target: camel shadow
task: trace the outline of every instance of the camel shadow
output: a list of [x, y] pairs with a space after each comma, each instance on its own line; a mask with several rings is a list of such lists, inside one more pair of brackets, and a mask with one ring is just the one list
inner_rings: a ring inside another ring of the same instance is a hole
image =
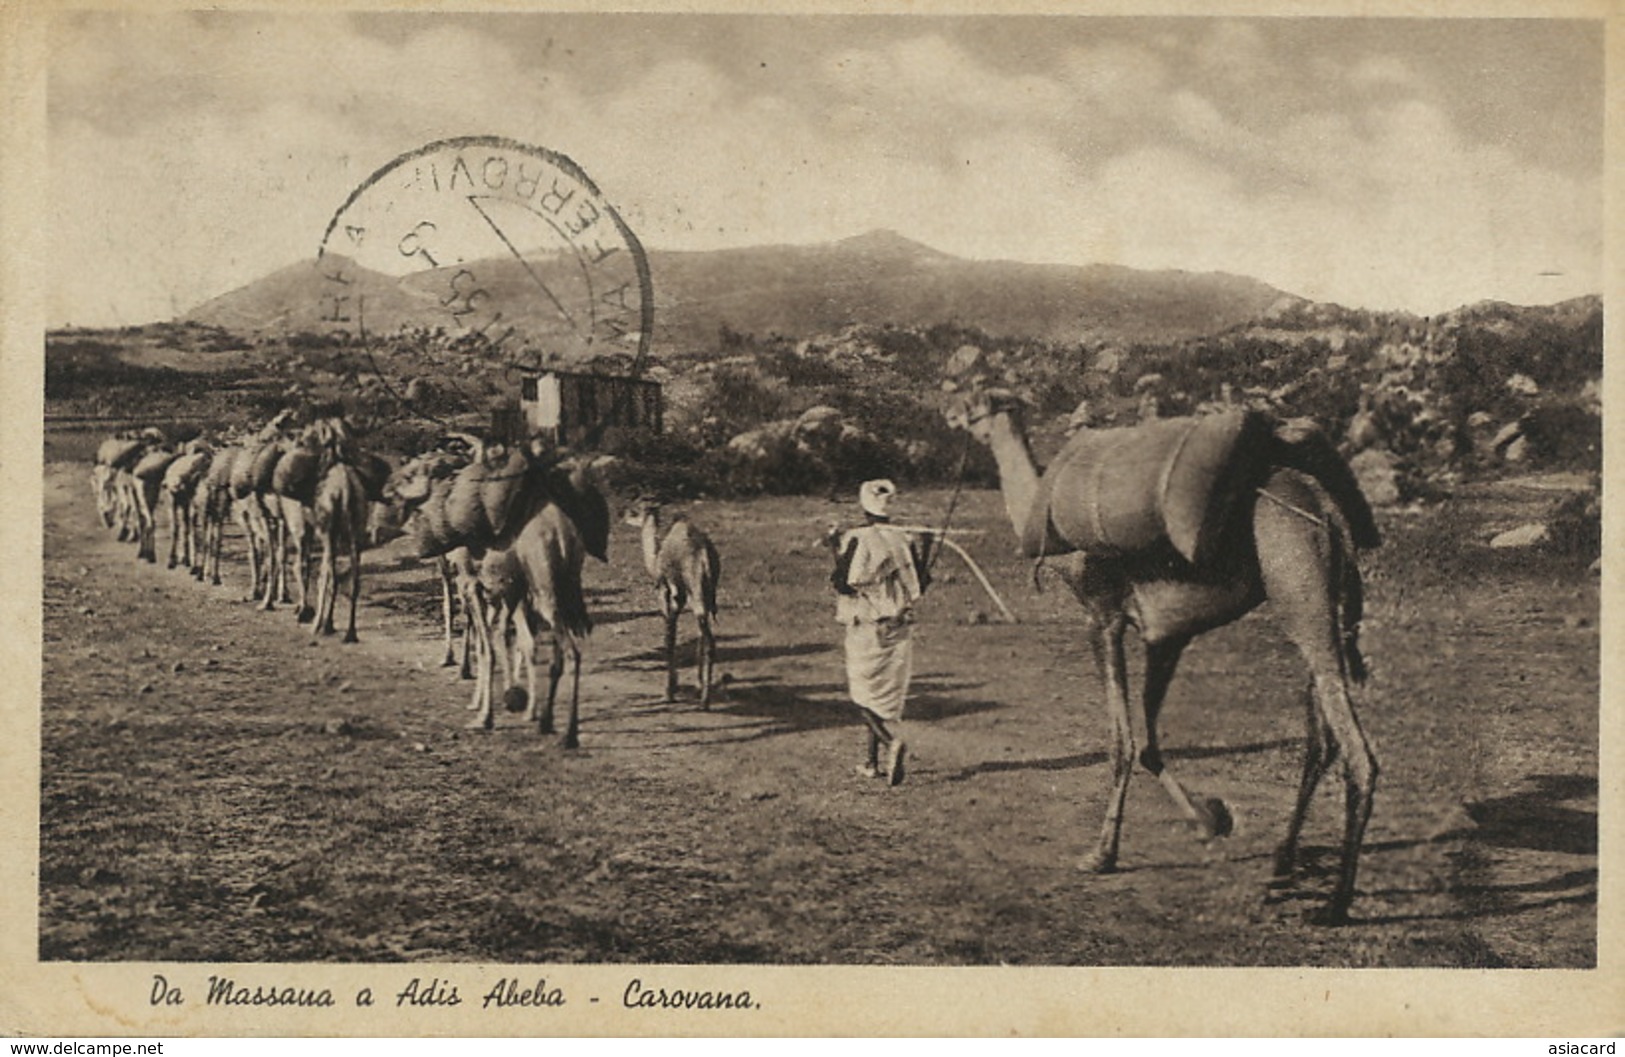
[[[1032, 771], [1060, 771], [1106, 765], [1110, 759], [1109, 753], [1102, 750], [1062, 756], [1013, 760], [990, 760], [975, 764], [945, 777], [946, 782], [964, 782], [985, 774]], [[1300, 747], [1303, 739], [1291, 738], [1236, 745], [1203, 746], [1163, 749], [1163, 756], [1168, 760], [1193, 760], [1245, 755]]]
[[[752, 635], [716, 635], [716, 663], [719, 668], [730, 665], [828, 653], [836, 648], [833, 644], [819, 641], [783, 644], [733, 645], [739, 642], [757, 638]], [[624, 655], [623, 662], [662, 666], [666, 663], [663, 647], [656, 646], [649, 649]], [[692, 666], [696, 661], [698, 639], [692, 632], [677, 643], [677, 660], [680, 665]], [[736, 684], [751, 680], [735, 680]], [[644, 617], [653, 614], [637, 614]]]
[[1597, 811], [1567, 806], [1563, 802], [1586, 799], [1595, 800], [1599, 791], [1598, 779], [1590, 776], [1541, 774], [1528, 777], [1535, 787], [1528, 791], [1465, 805], [1466, 814], [1478, 825], [1475, 831], [1469, 831], [1472, 840], [1495, 847], [1515, 848], [1572, 855], [1596, 855], [1598, 851]]
[[[1425, 921], [1471, 921], [1520, 915], [1559, 906], [1595, 906], [1600, 871], [1594, 866], [1561, 870], [1541, 879], [1493, 882], [1495, 850], [1595, 857], [1598, 852], [1596, 811], [1568, 805], [1569, 801], [1595, 799], [1599, 786], [1596, 776], [1539, 774], [1527, 777], [1528, 788], [1510, 795], [1466, 803], [1462, 808], [1475, 825], [1458, 827], [1428, 838], [1367, 843], [1367, 856], [1428, 846], [1460, 845], [1444, 853], [1452, 880], [1444, 891], [1458, 903], [1459, 908], [1431, 913], [1399, 913], [1358, 918], [1356, 923], [1374, 925], [1414, 923]], [[1301, 874], [1306, 878], [1330, 879], [1336, 873], [1339, 851], [1331, 846], [1305, 846], [1301, 850]], [[1437, 895], [1434, 889], [1384, 888], [1364, 890], [1365, 896], [1399, 900]], [[1304, 892], [1292, 892], [1281, 899], [1313, 898]]]

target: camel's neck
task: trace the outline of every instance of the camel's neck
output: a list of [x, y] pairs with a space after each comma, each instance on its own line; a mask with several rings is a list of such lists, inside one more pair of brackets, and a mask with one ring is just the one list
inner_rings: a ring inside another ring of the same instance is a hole
[[1009, 519], [1019, 535], [1023, 530], [1037, 492], [1040, 473], [1034, 462], [1028, 441], [1022, 429], [1006, 411], [993, 414], [989, 421], [990, 434], [988, 441], [999, 471], [1001, 488]]
[[641, 527], [641, 542], [643, 559], [646, 569], [651, 576], [658, 576], [659, 514], [653, 511], [645, 511]]

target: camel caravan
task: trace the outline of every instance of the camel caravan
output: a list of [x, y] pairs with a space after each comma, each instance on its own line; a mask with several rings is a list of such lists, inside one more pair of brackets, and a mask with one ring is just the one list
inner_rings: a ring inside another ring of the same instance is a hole
[[[1096, 661], [1112, 734], [1109, 796], [1098, 840], [1083, 869], [1115, 870], [1128, 786], [1136, 761], [1153, 775], [1205, 840], [1230, 833], [1232, 816], [1221, 799], [1192, 795], [1168, 769], [1158, 740], [1158, 716], [1182, 652], [1197, 636], [1235, 621], [1267, 601], [1309, 669], [1306, 751], [1296, 804], [1274, 858], [1272, 885], [1291, 885], [1299, 875], [1298, 838], [1319, 781], [1338, 763], [1346, 792], [1340, 869], [1316, 921], [1346, 922], [1379, 765], [1356, 714], [1353, 691], [1366, 674], [1358, 643], [1363, 597], [1357, 553], [1380, 543], [1373, 513], [1347, 463], [1313, 423], [1235, 407], [1109, 429], [1077, 428], [1047, 467], [1036, 466], [1025, 429], [1024, 402], [970, 350], [949, 360], [943, 385], [947, 421], [991, 449], [1014, 536], [1023, 555], [1054, 568], [1083, 608], [1083, 644]], [[102, 523], [136, 545], [138, 560], [156, 562], [156, 512], [166, 497], [172, 533], [168, 563], [218, 586], [224, 526], [235, 520], [247, 542], [250, 597], [267, 612], [285, 604], [317, 634], [334, 634], [340, 560], [346, 566], [349, 603], [344, 641], [354, 643], [364, 548], [409, 534], [417, 557], [432, 565], [441, 589], [443, 663], [473, 681], [471, 727], [492, 730], [498, 701], [544, 733], [554, 732], [554, 706], [566, 671], [571, 681], [561, 744], [578, 746], [581, 650], [592, 628], [583, 586], [585, 561], [607, 562], [612, 512], [589, 456], [566, 457], [539, 444], [501, 445], [458, 433], [395, 467], [364, 449], [343, 417], [321, 417], [296, 428], [286, 411], [255, 432], [171, 445], [154, 430], [109, 438], [98, 451], [91, 481]], [[660, 505], [638, 498], [624, 508], [625, 522], [636, 527], [662, 619], [667, 701], [678, 695], [677, 634], [685, 610], [698, 625], [696, 682], [700, 707], [711, 707], [721, 558], [708, 533], [685, 517], [663, 520]], [[1128, 629], [1137, 631], [1145, 652], [1143, 686], [1132, 692], [1124, 650]], [[535, 655], [542, 642], [550, 646], [545, 694], [538, 694]], [[954, 547], [943, 529], [897, 528]]]
[[[361, 445], [343, 416], [318, 417], [296, 429], [288, 409], [255, 431], [170, 444], [157, 429], [117, 434], [100, 444], [91, 476], [99, 517], [123, 541], [136, 541], [138, 561], [157, 562], [157, 511], [167, 503], [171, 536], [168, 565], [219, 586], [225, 525], [235, 520], [246, 543], [249, 596], [264, 612], [287, 606], [317, 634], [334, 635], [340, 583], [349, 586], [344, 643], [356, 642], [364, 549], [410, 534], [418, 557], [434, 562], [441, 586], [446, 666], [458, 665], [455, 642], [462, 640], [461, 673], [475, 683], [472, 726], [492, 730], [496, 700], [551, 734], [555, 701], [566, 667], [572, 682], [562, 741], [566, 748], [579, 746], [579, 678], [582, 645], [592, 629], [581, 575], [586, 556], [607, 562], [612, 516], [590, 460], [565, 457], [538, 444], [503, 446], [457, 432], [396, 468]], [[537, 695], [533, 653], [544, 632], [552, 647], [546, 698]], [[711, 571], [704, 587], [692, 592], [714, 617], [716, 605], [715, 548], [696, 530], [708, 549]], [[709, 680], [712, 651], [708, 620], [703, 622], [702, 671]], [[700, 688], [701, 703], [709, 703], [709, 681]], [[669, 579], [660, 581], [663, 601], [672, 589]]]

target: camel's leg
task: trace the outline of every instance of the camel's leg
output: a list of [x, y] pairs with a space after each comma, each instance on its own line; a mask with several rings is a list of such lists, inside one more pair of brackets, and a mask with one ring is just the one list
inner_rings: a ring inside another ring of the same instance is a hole
[[468, 580], [461, 586], [460, 595], [464, 611], [463, 649], [461, 679], [477, 679], [477, 660], [483, 637], [487, 635], [490, 616], [482, 588], [478, 587], [473, 580]]
[[319, 575], [319, 589], [315, 622], [321, 634], [330, 635], [336, 632], [334, 620], [338, 587], [338, 550], [339, 542], [336, 532], [323, 533], [320, 543], [322, 553]]
[[1341, 924], [1347, 921], [1349, 907], [1354, 897], [1356, 872], [1365, 829], [1371, 813], [1378, 763], [1358, 721], [1344, 679], [1316, 676], [1315, 697], [1333, 743], [1339, 746], [1342, 755], [1345, 801], [1343, 845], [1338, 878], [1332, 895], [1316, 920], [1323, 924]]
[[535, 640], [536, 630], [532, 621], [533, 612], [527, 601], [521, 601], [513, 615], [514, 644], [512, 656], [513, 684], [518, 684], [518, 669], [524, 668], [525, 716], [526, 722], [536, 722], [538, 714], [535, 681]]
[[[289, 572], [296, 578], [302, 593], [306, 588], [306, 578], [309, 574], [309, 553], [306, 549], [309, 544], [310, 527], [300, 512], [291, 519], [286, 514], [282, 514], [284, 547], [280, 554], [283, 561], [283, 576], [280, 593], [276, 599], [284, 605], [293, 605], [294, 600], [293, 589], [289, 583]], [[288, 562], [288, 546], [293, 546], [293, 564]], [[307, 608], [302, 595], [299, 610]]]
[[668, 601], [663, 609], [664, 627], [664, 649], [666, 664], [666, 680], [665, 699], [668, 703], [676, 700], [679, 682], [676, 654], [677, 627], [679, 612]]
[[[292, 563], [290, 567], [296, 590], [295, 609], [296, 622], [305, 623], [314, 621], [321, 606], [321, 596], [318, 591], [317, 604], [313, 606], [310, 599], [310, 581], [314, 555], [312, 551], [315, 535], [309, 509], [284, 498], [281, 502], [284, 509], [282, 520], [288, 539], [292, 546]], [[326, 562], [334, 544], [334, 535], [330, 532], [320, 540]], [[329, 585], [328, 610], [332, 608], [332, 592], [336, 590], [336, 582]], [[287, 601], [289, 593], [285, 583], [282, 600]], [[336, 571], [323, 565], [330, 576], [336, 576]], [[325, 632], [333, 632], [330, 616]]]
[[698, 672], [700, 691], [700, 701], [702, 709], [709, 710], [714, 663], [715, 644], [709, 617], [703, 610], [698, 616], [699, 634], [698, 649], [699, 653]]
[[1143, 717], [1146, 734], [1146, 746], [1140, 754], [1140, 762], [1159, 782], [1181, 812], [1199, 827], [1204, 840], [1231, 833], [1232, 820], [1227, 807], [1215, 797], [1195, 802], [1166, 765], [1161, 755], [1158, 731], [1159, 715], [1182, 652], [1189, 642], [1189, 637], [1181, 637], [1146, 643], [1146, 663], [1143, 704]]
[[360, 536], [358, 532], [351, 532], [349, 571], [350, 583], [348, 621], [347, 631], [342, 641], [346, 643], [358, 643], [357, 624], [357, 611], [361, 580], [361, 553]]
[[177, 567], [183, 528], [180, 500], [172, 491], [168, 496], [168, 505], [171, 523], [171, 545], [168, 555], [166, 567], [171, 570]]
[[494, 726], [493, 701], [493, 686], [495, 675], [494, 644], [492, 640], [492, 608], [487, 605], [482, 589], [477, 584], [465, 591], [465, 621], [474, 638], [474, 684], [473, 697], [470, 708], [478, 714], [467, 724], [470, 729], [492, 730]]
[[145, 482], [140, 482], [138, 492], [139, 502], [138, 517], [139, 531], [138, 559], [156, 564], [156, 511], [155, 506], [158, 497]]
[[280, 519], [273, 519], [262, 503], [259, 510], [264, 520], [267, 545], [265, 558], [266, 562], [264, 592], [259, 607], [262, 611], [274, 611], [279, 582], [283, 575], [285, 542], [283, 538], [284, 527]]
[[176, 534], [179, 538], [179, 566], [190, 569], [192, 562], [191, 516], [190, 503], [177, 496], [173, 502], [172, 516], [175, 523], [173, 527]]
[[205, 504], [199, 504], [195, 495], [189, 506], [188, 529], [188, 562], [194, 578], [201, 581], [205, 578], [206, 568], [206, 540], [207, 532], [206, 521], [207, 513]]
[[565, 666], [565, 651], [562, 633], [554, 629], [553, 634], [553, 647], [548, 672], [549, 684], [546, 702], [537, 718], [539, 732], [545, 734], [554, 733], [554, 712], [558, 688]]
[[244, 534], [248, 549], [248, 558], [250, 569], [251, 587], [249, 600], [257, 600], [261, 589], [264, 559], [264, 542], [260, 526], [255, 518], [250, 501], [233, 497], [232, 502], [233, 512]]
[[[1371, 809], [1378, 763], [1358, 720], [1349, 691], [1340, 599], [1349, 546], [1335, 530], [1308, 524], [1294, 514], [1276, 509], [1273, 504], [1259, 504], [1255, 513], [1255, 529], [1259, 537], [1260, 570], [1268, 595], [1283, 617], [1288, 633], [1307, 663], [1313, 678], [1313, 697], [1327, 741], [1341, 755], [1345, 788], [1344, 835], [1338, 878], [1330, 899], [1314, 917], [1319, 924], [1346, 923], [1348, 908], [1354, 896], [1358, 859]], [[1314, 497], [1290, 496], [1302, 504]]]
[[1307, 720], [1307, 737], [1304, 767], [1294, 811], [1289, 823], [1286, 835], [1277, 847], [1274, 857], [1274, 878], [1277, 883], [1288, 882], [1295, 875], [1298, 840], [1311, 802], [1320, 781], [1337, 756], [1337, 747], [1324, 723], [1312, 684], [1305, 693]]
[[489, 635], [490, 628], [486, 627], [476, 632], [473, 697], [470, 708], [477, 714], [467, 725], [470, 729], [490, 730], [494, 729], [494, 716], [492, 708], [492, 687], [495, 676], [495, 660]]
[[331, 581], [333, 574], [333, 540], [325, 531], [318, 534], [317, 546], [321, 549], [320, 557], [316, 564], [314, 578], [314, 602], [309, 620], [312, 634], [330, 633], [328, 610], [333, 597], [335, 586]]
[[131, 537], [131, 523], [134, 518], [134, 504], [125, 471], [115, 471], [115, 486], [116, 507], [115, 518], [118, 530], [117, 539], [121, 542], [127, 542]]
[[1121, 614], [1111, 614], [1096, 622], [1090, 633], [1091, 644], [1097, 666], [1102, 673], [1108, 713], [1112, 728], [1111, 760], [1113, 776], [1106, 812], [1096, 850], [1083, 866], [1094, 872], [1109, 872], [1115, 868], [1125, 801], [1134, 762], [1134, 737], [1130, 720], [1126, 662], [1123, 643], [1126, 625]]
[[216, 504], [211, 512], [210, 524], [212, 534], [208, 557], [211, 584], [217, 586], [222, 584], [220, 569], [226, 523], [229, 514], [230, 500], [229, 496], [216, 496], [215, 500]]
[[443, 556], [437, 556], [436, 563], [441, 580], [442, 596], [443, 633], [445, 650], [442, 667], [452, 667], [456, 665], [454, 641], [453, 579], [450, 565]]
[[579, 646], [572, 639], [568, 645], [572, 680], [569, 713], [565, 732], [562, 741], [563, 748], [573, 750], [579, 748], [579, 723], [578, 716], [581, 657]]
[[511, 628], [517, 615], [506, 600], [498, 599], [491, 607], [492, 639], [499, 665], [502, 683], [505, 689], [515, 684], [517, 677], [512, 642]]

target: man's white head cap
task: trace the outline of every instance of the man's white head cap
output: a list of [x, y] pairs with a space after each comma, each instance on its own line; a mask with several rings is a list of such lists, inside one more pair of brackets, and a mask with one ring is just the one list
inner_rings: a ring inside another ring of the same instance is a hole
[[898, 492], [897, 487], [890, 479], [877, 479], [864, 482], [859, 488], [859, 505], [866, 513], [878, 517], [888, 517], [888, 505]]

